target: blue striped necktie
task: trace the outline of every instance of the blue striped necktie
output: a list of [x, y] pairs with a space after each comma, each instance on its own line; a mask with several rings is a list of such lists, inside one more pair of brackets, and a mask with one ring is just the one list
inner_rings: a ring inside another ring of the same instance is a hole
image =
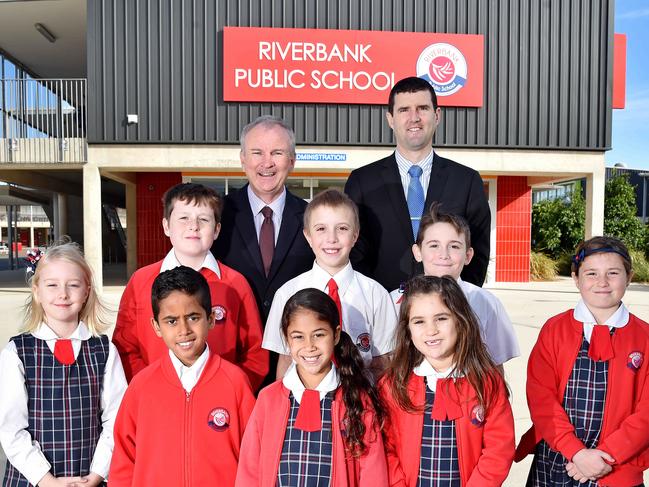
[[407, 204], [410, 216], [414, 239], [416, 240], [421, 218], [424, 208], [425, 200], [424, 193], [420, 178], [421, 178], [423, 171], [419, 165], [412, 165], [408, 171], [410, 178], [407, 194]]

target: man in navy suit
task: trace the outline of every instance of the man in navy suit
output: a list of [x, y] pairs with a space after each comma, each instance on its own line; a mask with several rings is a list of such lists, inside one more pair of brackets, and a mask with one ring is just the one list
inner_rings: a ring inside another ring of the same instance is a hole
[[418, 270], [411, 251], [414, 240], [412, 221], [420, 218], [422, 214], [412, 215], [407, 201], [413, 177], [418, 180], [419, 207], [425, 212], [434, 201], [439, 201], [444, 212], [461, 215], [468, 221], [471, 232], [471, 242], [475, 254], [470, 264], [464, 267], [461, 278], [479, 286], [483, 285], [489, 259], [490, 213], [481, 178], [475, 170], [439, 156], [433, 151], [432, 140], [442, 115], [434, 89], [427, 81], [415, 76], [399, 80], [391, 90], [386, 117], [396, 139], [396, 151], [388, 157], [352, 171], [344, 190], [359, 205], [361, 227], [360, 236], [351, 257], [354, 268], [378, 281], [389, 290], [394, 290]]
[[245, 276], [253, 290], [264, 325], [276, 290], [287, 281], [311, 268], [314, 256], [303, 234], [303, 216], [306, 202], [288, 191], [284, 185], [295, 163], [295, 136], [293, 130], [281, 119], [270, 116], [261, 116], [243, 128], [240, 138], [241, 148], [240, 159], [248, 181], [246, 186], [225, 198], [221, 222], [221, 232], [212, 249], [216, 257]]

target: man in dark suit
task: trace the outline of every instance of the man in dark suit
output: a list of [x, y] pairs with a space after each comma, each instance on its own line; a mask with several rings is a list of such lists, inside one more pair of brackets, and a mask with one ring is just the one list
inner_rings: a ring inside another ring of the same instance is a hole
[[351, 256], [354, 268], [375, 279], [389, 290], [394, 290], [418, 270], [411, 251], [421, 215], [435, 201], [440, 201], [444, 212], [459, 214], [467, 219], [471, 230], [471, 241], [475, 254], [470, 264], [465, 267], [462, 275], [463, 279], [479, 286], [483, 285], [489, 260], [490, 212], [479, 172], [438, 155], [432, 149], [433, 136], [441, 118], [441, 113], [434, 90], [428, 82], [420, 78], [412, 77], [399, 80], [391, 90], [386, 117], [396, 139], [396, 152], [385, 158], [351, 172], [344, 190], [359, 206], [361, 224], [360, 237]]
[[264, 325], [276, 290], [287, 281], [311, 268], [313, 264], [314, 256], [303, 234], [303, 216], [306, 202], [288, 191], [285, 186], [286, 180], [295, 163], [295, 136], [293, 130], [281, 119], [270, 116], [261, 116], [243, 128], [240, 138], [241, 148], [240, 159], [249, 184], [225, 198], [221, 222], [221, 232], [212, 249], [216, 257], [245, 276], [253, 289]]

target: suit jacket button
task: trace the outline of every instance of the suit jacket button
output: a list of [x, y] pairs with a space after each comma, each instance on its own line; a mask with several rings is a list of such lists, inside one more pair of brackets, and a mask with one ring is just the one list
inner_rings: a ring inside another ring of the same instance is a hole
[[263, 302], [263, 306], [267, 308], [269, 308], [271, 305], [271, 303], [267, 300]]

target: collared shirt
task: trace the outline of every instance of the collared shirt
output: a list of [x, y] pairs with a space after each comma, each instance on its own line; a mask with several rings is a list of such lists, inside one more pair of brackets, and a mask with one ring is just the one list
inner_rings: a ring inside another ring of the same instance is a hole
[[[458, 278], [457, 281], [465, 296], [472, 310], [479, 320], [482, 338], [493, 361], [498, 365], [502, 364], [511, 359], [520, 355], [520, 351], [516, 335], [509, 317], [504, 307], [499, 299], [489, 291]], [[398, 290], [393, 290], [390, 295], [398, 316], [400, 309], [400, 304], [404, 294]]]
[[408, 172], [411, 166], [416, 164], [420, 166], [423, 172], [420, 178], [424, 193], [424, 197], [426, 197], [431, 175], [433, 159], [434, 157], [434, 151], [432, 147], [430, 152], [422, 161], [409, 161], [395, 149], [395, 157], [406, 199], [407, 199], [408, 188], [411, 178]]
[[[414, 367], [413, 372], [416, 375], [426, 378], [427, 387], [434, 393], [436, 390], [436, 384], [438, 379], [444, 379], [450, 377], [455, 365], [453, 365], [446, 370], [440, 372], [436, 371], [432, 365], [425, 359], [418, 365]], [[456, 371], [453, 375], [453, 377], [461, 377], [464, 375]]]
[[[208, 251], [199, 269], [206, 268], [212, 271], [216, 274], [219, 279], [221, 278], [221, 274], [218, 262], [211, 252]], [[173, 249], [173, 247], [163, 260], [160, 269], [160, 273], [173, 269], [182, 265], [178, 260]]]
[[[29, 424], [27, 391], [25, 385], [25, 373], [23, 364], [17, 354], [14, 342], [9, 342], [0, 353], [0, 389], [2, 396], [0, 403], [0, 442], [9, 461], [35, 486], [51, 468], [38, 443], [34, 441], [27, 430]], [[106, 362], [100, 401], [102, 429], [91, 464], [90, 470], [104, 478], [108, 476], [113, 447], [113, 426], [118, 409], [127, 386], [119, 355], [114, 345], [109, 342], [109, 354]], [[92, 335], [84, 323], [80, 322], [74, 332], [67, 338], [71, 339], [75, 358], [78, 356], [82, 342], [88, 340]], [[46, 341], [48, 348], [53, 352], [58, 335], [44, 323], [31, 334], [35, 337]]]
[[[583, 323], [583, 330], [586, 340], [590, 342], [591, 335], [594, 327], [597, 323], [597, 321], [583, 300], [581, 298], [573, 312], [574, 319]], [[629, 322], [629, 312], [625, 305], [621, 303], [617, 310], [607, 319], [605, 323], [609, 328], [609, 330], [613, 328], [622, 328]]]
[[207, 342], [204, 351], [190, 367], [184, 365], [175, 355], [170, 349], [169, 354], [173, 366], [185, 391], [189, 394], [195, 386], [200, 378], [209, 357], [209, 348]]
[[[296, 365], [292, 363], [287, 370], [282, 380], [285, 387], [290, 390], [298, 403], [300, 403], [303, 394], [306, 388], [302, 382], [298, 374]], [[319, 392], [321, 401], [327, 393], [336, 390], [340, 383], [336, 367], [332, 362], [331, 369], [325, 376], [315, 389]]]
[[397, 324], [397, 317], [387, 292], [380, 284], [358, 272], [354, 271], [350, 263], [332, 277], [315, 262], [312, 269], [285, 283], [275, 294], [264, 332], [262, 347], [288, 356], [289, 350], [281, 331], [281, 316], [285, 305], [289, 298], [298, 291], [307, 288], [316, 288], [328, 293], [328, 282], [333, 277], [338, 287], [342, 310], [343, 329], [357, 346], [365, 362], [369, 364], [374, 357], [383, 355], [393, 350], [392, 338]]
[[277, 243], [279, 232], [281, 226], [282, 218], [286, 200], [286, 189], [285, 187], [280, 195], [271, 203], [266, 203], [255, 194], [250, 185], [248, 185], [247, 190], [248, 197], [254, 221], [258, 241], [259, 239], [260, 230], [265, 216], [260, 211], [266, 206], [270, 207], [273, 211], [272, 219], [274, 226], [274, 233], [275, 243]]

